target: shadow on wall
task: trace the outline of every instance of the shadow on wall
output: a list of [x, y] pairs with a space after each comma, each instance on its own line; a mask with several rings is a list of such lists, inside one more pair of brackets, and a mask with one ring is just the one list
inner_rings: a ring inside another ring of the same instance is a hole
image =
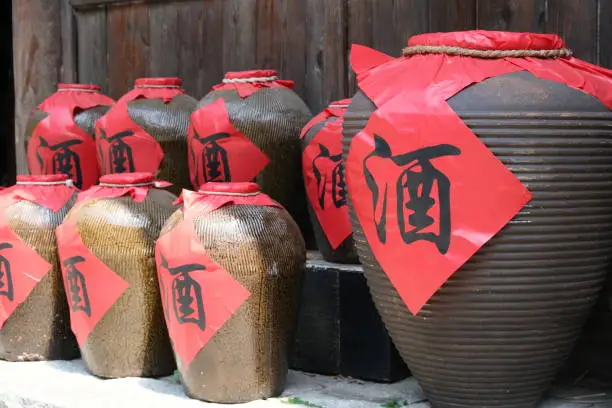
[[0, 185], [6, 186], [14, 183], [16, 168], [15, 153], [14, 130], [14, 83], [12, 57], [12, 24], [11, 1], [4, 1], [0, 3]]

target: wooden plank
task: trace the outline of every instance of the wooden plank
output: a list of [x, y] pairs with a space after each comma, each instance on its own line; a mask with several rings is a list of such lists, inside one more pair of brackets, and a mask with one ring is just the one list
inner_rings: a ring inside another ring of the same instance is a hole
[[107, 14], [105, 6], [91, 10], [78, 12], [76, 17], [77, 25], [78, 75], [80, 83], [87, 83], [99, 85], [107, 92], [108, 91], [107, 38]]
[[47, 97], [54, 92], [60, 76], [61, 60], [61, 48], [60, 7], [59, 0], [14, 0], [12, 12], [13, 30], [13, 50], [15, 93], [15, 137], [17, 160], [17, 168], [19, 173], [27, 172], [25, 157], [25, 150], [23, 146], [25, 129], [30, 112]]
[[66, 83], [77, 82], [78, 78], [77, 73], [77, 57], [76, 32], [74, 10], [67, 0], [60, 0], [61, 12], [61, 31], [62, 53], [62, 57], [61, 80]]
[[598, 53], [598, 63], [603, 66], [610, 69], [612, 68], [612, 42], [608, 39], [612, 39], [612, 2], [608, 0], [601, 0], [599, 6], [599, 15], [598, 22], [599, 30]]
[[[96, 7], [106, 5], [119, 5], [138, 2], [140, 4], [153, 3], [168, 2], [168, 0], [68, 0], [73, 7], [77, 9], [81, 9], [85, 8]], [[183, 1], [181, 0], [174, 0], [177, 1]]]
[[149, 75], [149, 29], [148, 8], [147, 4], [134, 4], [127, 6], [108, 6], [108, 26], [107, 31], [108, 57], [109, 95], [114, 98], [118, 98], [132, 88], [135, 79]]
[[[257, 36], [256, 41], [257, 45], [255, 67], [274, 69], [278, 70], [282, 78], [295, 81], [295, 91], [304, 98], [306, 70], [306, 38], [304, 34], [306, 30], [306, 2], [300, 1], [272, 0], [258, 0], [257, 5]], [[329, 7], [326, 2], [325, 7]]]
[[[178, 76], [179, 66], [178, 49], [180, 45], [178, 35], [179, 31], [178, 10], [182, 5], [171, 2], [165, 2], [167, 3], [153, 4], [149, 5], [150, 49], [150, 56], [149, 65], [150, 75], [156, 77], [168, 76], [169, 77]], [[193, 47], [193, 39], [189, 45]], [[196, 27], [189, 26], [192, 29]]]
[[224, 71], [237, 71], [251, 69], [255, 67], [256, 60], [257, 38], [257, 24], [256, 20], [258, 0], [225, 0], [223, 6], [223, 51], [222, 58]]
[[469, 30], [477, 28], [477, 0], [429, 0], [429, 20], [430, 26], [429, 28], [431, 32], [438, 32], [464, 30]]
[[[430, 31], [429, 10], [428, 3], [420, 0], [386, 1], [350, 0], [348, 11], [349, 16], [348, 41], [349, 45], [355, 43], [369, 46], [393, 56], [399, 56], [407, 43], [408, 39], [414, 35]], [[349, 80], [349, 93], [353, 93], [355, 88], [353, 71], [348, 66]]]
[[306, 39], [307, 43], [306, 56], [306, 71], [305, 100], [314, 113], [321, 111], [329, 102], [347, 97], [348, 89], [348, 62], [346, 56], [348, 47], [347, 12], [345, 0], [307, 0], [307, 9]]
[[477, 14], [478, 28], [482, 29], [491, 30], [526, 32], [544, 32], [546, 27], [546, 0], [488, 0], [477, 2]]
[[184, 63], [179, 64], [179, 75], [184, 79], [184, 87], [189, 94], [198, 99], [202, 98], [209, 91], [211, 86], [220, 82], [223, 76], [223, 19], [218, 17], [223, 15], [223, 4], [225, 0], [209, 0], [186, 3], [178, 6], [178, 59]]
[[[14, 136], [15, 132], [14, 109], [14, 89], [12, 49], [12, 41], [9, 40], [4, 42], [0, 49], [0, 63], [4, 73], [0, 82], [0, 150], [1, 154], [0, 167], [0, 183], [6, 186], [14, 183], [15, 178], [16, 167], [15, 158], [15, 140]], [[7, 1], [0, 5], [0, 38], [12, 39], [11, 6], [11, 2]]]
[[575, 56], [590, 62], [597, 62], [597, 28], [598, 0], [548, 0], [548, 13], [549, 17], [546, 26], [546, 31], [558, 34], [565, 40], [569, 48], [573, 50]]

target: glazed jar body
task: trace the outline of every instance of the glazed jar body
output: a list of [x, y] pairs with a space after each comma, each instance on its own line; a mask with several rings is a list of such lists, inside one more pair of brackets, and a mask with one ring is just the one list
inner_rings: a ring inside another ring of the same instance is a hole
[[[137, 202], [128, 196], [112, 198], [99, 198], [80, 205], [67, 217], [67, 222], [76, 223], [78, 234], [88, 251], [111, 270], [105, 273], [113, 273], [127, 283], [127, 287], [97, 323], [80, 346], [82, 357], [89, 371], [95, 375], [104, 378], [141, 377], [158, 377], [172, 374], [175, 364], [163, 316], [154, 257], [154, 244], [164, 223], [175, 209], [172, 203], [176, 197], [167, 191], [151, 189], [143, 202]], [[111, 291], [110, 287], [105, 288], [89, 286], [89, 297], [93, 299], [92, 291]]]
[[[612, 220], [607, 210], [612, 204], [609, 188], [612, 183], [612, 114], [596, 98], [558, 83], [539, 79], [527, 72], [517, 72], [492, 78], [466, 88], [448, 100], [449, 105], [501, 162], [532, 192], [534, 198], [511, 221], [446, 282], [416, 316], [409, 311], [373, 255], [355, 214], [351, 209], [355, 242], [377, 307], [398, 349], [436, 408], [487, 407], [530, 408], [535, 406], [569, 353], [598, 294], [609, 267], [609, 249], [612, 242]], [[345, 117], [345, 157], [353, 137], [364, 128], [376, 105], [359, 91]]]

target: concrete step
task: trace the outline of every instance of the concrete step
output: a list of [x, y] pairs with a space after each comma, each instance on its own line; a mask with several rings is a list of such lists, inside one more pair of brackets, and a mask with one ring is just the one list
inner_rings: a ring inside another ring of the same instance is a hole
[[[139, 407], [154, 408], [198, 408], [229, 407], [224, 405], [199, 402], [186, 397], [181, 386], [174, 377], [155, 380], [151, 379], [133, 378], [113, 380], [101, 380], [88, 374], [80, 360], [68, 362], [30, 362], [18, 363], [0, 362], [0, 408], [135, 408]], [[376, 384], [350, 379], [315, 375], [292, 371], [289, 376], [288, 388], [282, 398], [259, 401], [234, 406], [253, 408], [287, 408], [304, 406], [312, 408], [426, 408], [430, 407], [414, 379], [410, 378], [394, 384]], [[539, 408], [612, 408], [612, 394], [579, 389], [559, 389], [552, 392], [560, 398], [549, 398]]]

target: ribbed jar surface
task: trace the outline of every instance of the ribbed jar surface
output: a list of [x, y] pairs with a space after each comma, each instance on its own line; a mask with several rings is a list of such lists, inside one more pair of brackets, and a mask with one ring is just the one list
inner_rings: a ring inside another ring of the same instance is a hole
[[[491, 79], [467, 88], [448, 102], [472, 130], [533, 194], [533, 198], [511, 222], [460, 269], [432, 298], [416, 317], [410, 313], [373, 256], [351, 206], [355, 242], [377, 307], [398, 349], [435, 408], [484, 407], [529, 408], [535, 407], [569, 353], [600, 290], [610, 264], [612, 235], [612, 114], [597, 100], [581, 92], [521, 72]], [[359, 92], [345, 118], [345, 158], [351, 138], [364, 127], [375, 105]]]

